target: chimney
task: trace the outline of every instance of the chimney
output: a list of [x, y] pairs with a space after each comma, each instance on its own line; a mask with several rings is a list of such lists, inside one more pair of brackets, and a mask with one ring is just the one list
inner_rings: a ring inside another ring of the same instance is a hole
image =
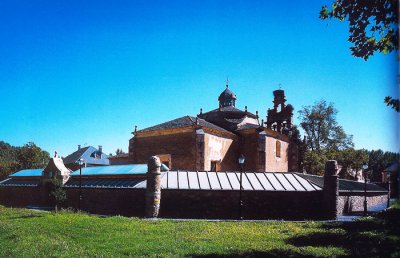
[[81, 148], [81, 145], [78, 145], [78, 150], [82, 149]]
[[101, 154], [102, 152], [102, 146], [100, 144], [98, 147], [98, 150]]

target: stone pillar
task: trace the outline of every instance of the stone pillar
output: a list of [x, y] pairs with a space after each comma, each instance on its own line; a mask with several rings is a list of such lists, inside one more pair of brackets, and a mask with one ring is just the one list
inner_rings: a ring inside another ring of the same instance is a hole
[[328, 160], [325, 167], [324, 179], [323, 198], [323, 216], [327, 219], [336, 219], [338, 211], [337, 210], [338, 205], [339, 187], [338, 174], [337, 176], [338, 169], [338, 165], [336, 160]]
[[147, 183], [146, 194], [146, 199], [145, 216], [148, 218], [156, 218], [159, 212], [161, 195], [161, 170], [160, 172], [161, 164], [160, 159], [156, 156], [152, 156], [148, 161]]

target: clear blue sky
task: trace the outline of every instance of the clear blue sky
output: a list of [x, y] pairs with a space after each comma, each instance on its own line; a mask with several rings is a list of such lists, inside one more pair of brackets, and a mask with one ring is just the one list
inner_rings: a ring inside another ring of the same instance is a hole
[[383, 97], [396, 94], [396, 56], [377, 54], [367, 62], [352, 57], [349, 48], [347, 23], [320, 21], [318, 17], [321, 6], [333, 1], [294, 1], [289, 4], [285, 1], [128, 1], [34, 1], [2, 0], [0, 4], [0, 139], [17, 146], [32, 141], [51, 153], [56, 149], [63, 157], [73, 152], [78, 144], [99, 145], [109, 154], [119, 148], [127, 151], [129, 139], [135, 124], [140, 129], [186, 115], [196, 115], [201, 107], [205, 111], [216, 108], [218, 96], [225, 86], [225, 79], [229, 77], [230, 87], [238, 96], [237, 107], [243, 109], [246, 104], [251, 112], [259, 111], [261, 116], [265, 117], [267, 108], [272, 106], [272, 92], [281, 83], [289, 101], [295, 108], [295, 122], [298, 123], [297, 112], [301, 107], [322, 99], [333, 102], [339, 111], [337, 118], [348, 134], [353, 134], [356, 148], [378, 149], [399, 151], [395, 112], [384, 105]]

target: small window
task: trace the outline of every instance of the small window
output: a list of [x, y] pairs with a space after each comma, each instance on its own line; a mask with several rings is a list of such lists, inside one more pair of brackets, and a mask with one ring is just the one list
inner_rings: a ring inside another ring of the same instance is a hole
[[276, 141], [276, 157], [281, 157], [281, 142], [280, 141]]

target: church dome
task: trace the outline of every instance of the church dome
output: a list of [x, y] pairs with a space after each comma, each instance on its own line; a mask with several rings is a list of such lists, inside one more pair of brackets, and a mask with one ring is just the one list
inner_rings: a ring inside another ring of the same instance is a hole
[[221, 108], [222, 107], [231, 106], [235, 106], [235, 101], [237, 98], [235, 94], [228, 88], [228, 85], [225, 90], [219, 95], [218, 100]]

